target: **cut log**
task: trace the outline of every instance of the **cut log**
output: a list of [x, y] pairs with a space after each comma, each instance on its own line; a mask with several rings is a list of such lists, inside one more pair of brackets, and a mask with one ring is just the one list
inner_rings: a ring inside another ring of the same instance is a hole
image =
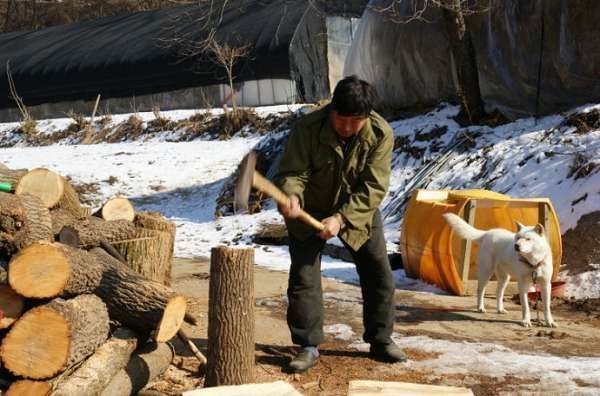
[[47, 396], [51, 393], [52, 386], [51, 382], [45, 381], [20, 380], [11, 384], [7, 391], [5, 395], [8, 396]]
[[[137, 226], [148, 229], [167, 232], [170, 236], [170, 242], [168, 250], [169, 254], [168, 258], [168, 262], [171, 263], [173, 257], [176, 234], [176, 225], [174, 222], [170, 221], [157, 212], [145, 211], [147, 212], [137, 212], [133, 223]], [[171, 274], [171, 267], [169, 264], [168, 268], [168, 272], [165, 276], [165, 280], [169, 280], [164, 284], [170, 284]]]
[[137, 351], [133, 355], [126, 368], [118, 372], [107, 387], [102, 391], [101, 396], [127, 396], [136, 394], [150, 382], [163, 373], [170, 365], [175, 355], [172, 347], [166, 343], [150, 343], [145, 345]]
[[44, 207], [41, 201], [37, 198], [28, 194], [17, 196], [8, 193], [0, 192], [0, 258], [8, 259], [18, 250], [38, 240], [44, 240], [48, 241], [52, 239], [51, 221], [48, 209]]
[[6, 168], [2, 168], [0, 171], [0, 181], [4, 182], [8, 182], [15, 188], [21, 179], [28, 171], [25, 169], [14, 170]]
[[59, 201], [55, 207], [60, 208], [69, 212], [73, 214], [74, 217], [81, 219], [89, 217], [91, 213], [91, 209], [87, 207], [81, 206], [79, 195], [69, 181], [63, 178], [64, 191]]
[[14, 256], [9, 265], [9, 283], [20, 294], [26, 297], [48, 298], [56, 296], [75, 295], [85, 293], [93, 293], [100, 297], [107, 305], [111, 318], [141, 334], [153, 333], [155, 341], [163, 342], [167, 341], [176, 335], [184, 319], [186, 307], [186, 301], [184, 297], [176, 294], [166, 286], [146, 279], [121, 262], [115, 259], [99, 247], [88, 252], [56, 243], [36, 243], [24, 249]]
[[52, 221], [52, 230], [55, 236], [59, 234], [63, 227], [67, 226], [76, 232], [79, 237], [81, 246], [87, 249], [100, 246], [102, 240], [112, 244], [115, 242], [132, 239], [136, 234], [136, 228], [133, 223], [125, 220], [106, 221], [97, 217], [88, 217], [84, 219], [78, 219], [67, 211], [61, 209], [51, 210], [50, 214]]
[[72, 374], [65, 379], [59, 382], [52, 394], [54, 396], [66, 396], [95, 395], [100, 394], [105, 387], [110, 383], [114, 376], [126, 366], [132, 353], [136, 349], [137, 341], [136, 334], [127, 328], [120, 328], [115, 331], [110, 339], [96, 350], [93, 355], [89, 358]]
[[234, 249], [223, 247], [218, 247], [211, 250], [211, 258], [209, 292], [208, 349], [208, 360], [206, 374], [205, 386], [236, 385], [252, 383], [254, 378], [254, 291], [253, 271], [254, 267], [254, 249]]
[[115, 248], [127, 262], [130, 267], [138, 273], [147, 278], [163, 284], [170, 284], [170, 273], [171, 263], [170, 259], [171, 239], [171, 235], [166, 232], [149, 229], [140, 228], [138, 227], [133, 238], [125, 241], [111, 243]]
[[46, 208], [51, 208], [57, 205], [64, 193], [64, 180], [59, 174], [44, 168], [36, 168], [23, 175], [15, 187], [15, 194], [19, 195], [24, 193], [28, 193], [37, 197], [40, 199]]
[[118, 196], [109, 199], [94, 215], [108, 221], [115, 220], [122, 220], [133, 221], [135, 217], [135, 211], [133, 206], [129, 200], [126, 197]]
[[106, 306], [96, 295], [82, 295], [69, 300], [58, 298], [45, 305], [34, 308], [26, 312], [12, 327], [3, 340], [0, 349], [0, 355], [4, 367], [14, 374], [33, 379], [43, 379], [50, 378], [88, 357], [101, 345], [107, 340], [109, 329], [109, 318]]
[[0, 318], [0, 329], [4, 329], [10, 327], [22, 314], [24, 306], [24, 297], [18, 294], [8, 285], [4, 285], [0, 284], [0, 312], [2, 312], [2, 316]]

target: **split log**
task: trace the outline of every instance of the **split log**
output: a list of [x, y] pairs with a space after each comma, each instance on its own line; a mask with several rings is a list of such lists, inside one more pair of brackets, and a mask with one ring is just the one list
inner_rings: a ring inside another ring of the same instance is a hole
[[47, 396], [51, 393], [52, 386], [51, 382], [45, 381], [22, 380], [18, 380], [11, 384], [7, 391], [5, 395], [8, 396]]
[[[169, 241], [170, 242], [168, 250], [169, 253], [168, 258], [168, 262], [171, 263], [173, 258], [176, 233], [176, 224], [173, 222], [168, 220], [161, 214], [157, 212], [145, 211], [147, 212], [137, 212], [133, 223], [137, 226], [148, 229], [167, 232], [170, 236]], [[165, 276], [164, 280], [169, 280], [164, 284], [170, 284], [171, 274], [171, 265], [167, 266], [168, 272]]]
[[24, 175], [29, 171], [25, 169], [14, 170], [6, 168], [0, 168], [0, 181], [5, 182], [10, 182], [14, 189]]
[[27, 194], [19, 196], [12, 194], [0, 192], [0, 258], [8, 258], [13, 255], [16, 251], [38, 240], [46, 240], [48, 241], [52, 239], [51, 220], [48, 210], [37, 197]]
[[78, 219], [66, 210], [57, 209], [50, 212], [52, 223], [52, 230], [54, 235], [58, 235], [65, 226], [69, 227], [77, 233], [80, 241], [81, 247], [87, 249], [100, 246], [102, 240], [111, 243], [131, 239], [135, 237], [137, 231], [133, 223], [125, 220], [106, 221], [97, 217], [88, 217], [84, 219]]
[[205, 386], [235, 385], [252, 383], [254, 379], [254, 353], [255, 349], [254, 340], [254, 283], [253, 279], [254, 261], [254, 249], [235, 249], [223, 247], [218, 247], [211, 250], [211, 258], [209, 292], [208, 349], [208, 362], [206, 372]]
[[0, 329], [4, 329], [10, 327], [22, 314], [24, 306], [24, 297], [18, 294], [8, 285], [0, 285], [0, 310], [3, 314], [0, 318]]
[[115, 259], [102, 249], [95, 248], [88, 252], [57, 243], [39, 243], [28, 246], [13, 257], [9, 264], [9, 282], [15, 291], [26, 297], [47, 298], [58, 296], [66, 296], [87, 293], [94, 293], [106, 303], [111, 318], [141, 335], [151, 333], [156, 341], [165, 342], [176, 335], [184, 319], [186, 307], [185, 297], [176, 294], [166, 286], [146, 279], [121, 262]]
[[102, 345], [72, 374], [65, 379], [59, 382], [51, 396], [64, 396], [97, 395], [110, 383], [114, 376], [126, 366], [132, 353], [136, 349], [137, 343], [136, 334], [126, 328], [120, 328], [115, 331], [110, 339]]
[[118, 372], [107, 387], [102, 391], [101, 396], [127, 396], [136, 394], [150, 382], [163, 373], [170, 365], [175, 355], [173, 348], [167, 343], [150, 343], [145, 345], [133, 355], [126, 368]]
[[41, 200], [46, 208], [61, 208], [69, 212], [77, 218], [83, 218], [89, 215], [89, 209], [85, 208], [81, 206], [78, 194], [69, 182], [62, 176], [50, 170], [43, 168], [36, 168], [22, 176], [15, 188], [15, 194], [20, 195], [24, 193], [28, 193], [37, 197]]
[[101, 345], [106, 341], [109, 331], [109, 318], [106, 306], [96, 295], [82, 295], [69, 300], [58, 298], [45, 305], [34, 308], [26, 312], [12, 327], [3, 340], [0, 349], [0, 355], [4, 367], [14, 374], [33, 379], [41, 379], [50, 378], [87, 358]]
[[171, 237], [167, 232], [151, 230], [137, 227], [133, 238], [123, 241], [112, 242], [112, 246], [124, 257], [128, 265], [135, 271], [145, 277], [163, 284], [170, 285], [170, 274], [171, 264], [169, 251], [171, 244]]
[[99, 210], [94, 213], [94, 215], [103, 219], [107, 221], [116, 220], [122, 220], [133, 221], [135, 217], [135, 211], [133, 206], [129, 200], [126, 197], [118, 196], [109, 199]]

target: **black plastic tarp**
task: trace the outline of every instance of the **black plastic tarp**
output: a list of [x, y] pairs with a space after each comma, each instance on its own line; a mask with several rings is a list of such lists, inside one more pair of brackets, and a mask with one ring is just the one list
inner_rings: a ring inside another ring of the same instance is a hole
[[[600, 35], [600, 0], [490, 0], [488, 10], [468, 17], [468, 24], [475, 49], [482, 98], [489, 109], [497, 108], [509, 116], [540, 115], [567, 109], [574, 106], [600, 100], [600, 47], [597, 42]], [[375, 84], [386, 105], [393, 108], [407, 108], [434, 105], [440, 101], [456, 99], [452, 60], [446, 28], [439, 8], [429, 8], [421, 19], [405, 23], [415, 12], [415, 0], [396, 1], [392, 14], [388, 5], [394, 0], [372, 0], [364, 13], [346, 63], [345, 74], [355, 73]]]
[[[123, 97], [147, 94], [170, 90], [225, 82], [225, 70], [205, 57], [185, 60], [181, 55], [182, 45], [174, 45], [173, 37], [186, 37], [186, 41], [199, 40], [204, 36], [198, 20], [207, 14], [207, 7], [183, 6], [147, 12], [143, 12], [48, 28], [37, 31], [0, 34], [0, 108], [15, 107], [9, 96], [6, 68], [7, 61], [18, 92], [27, 105], [70, 100], [90, 99], [101, 93], [103, 97]], [[309, 4], [306, 0], [231, 0], [228, 4], [217, 34], [218, 40], [250, 43], [252, 51], [246, 59], [238, 64], [235, 74], [239, 81], [267, 78], [290, 78], [289, 46], [296, 29]]]

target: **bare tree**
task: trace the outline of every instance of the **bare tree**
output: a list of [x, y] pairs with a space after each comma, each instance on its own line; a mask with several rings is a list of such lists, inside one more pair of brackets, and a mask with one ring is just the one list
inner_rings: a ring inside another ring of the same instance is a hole
[[[473, 43], [467, 21], [467, 17], [476, 13], [489, 12], [489, 7], [486, 0], [392, 0], [382, 6], [373, 6], [374, 11], [384, 12], [389, 19], [396, 23], [408, 23], [416, 21], [428, 22], [424, 14], [428, 8], [433, 7], [441, 9], [450, 40], [450, 46], [454, 61], [455, 72], [457, 77], [457, 93], [461, 103], [461, 111], [458, 119], [465, 119], [472, 123], [479, 123], [486, 115], [480, 89], [478, 71]], [[407, 15], [405, 6], [400, 6], [410, 2], [411, 12]]]
[[213, 39], [208, 45], [209, 50], [211, 53], [213, 58], [219, 65], [223, 67], [227, 75], [229, 87], [230, 88], [233, 112], [237, 112], [236, 95], [233, 80], [234, 82], [234, 68], [239, 60], [248, 56], [251, 48], [248, 44], [236, 46], [225, 42], [220, 42], [216, 39]]

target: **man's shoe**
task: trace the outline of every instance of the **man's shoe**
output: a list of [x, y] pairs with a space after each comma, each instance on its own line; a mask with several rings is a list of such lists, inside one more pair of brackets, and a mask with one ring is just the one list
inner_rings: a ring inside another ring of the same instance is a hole
[[370, 351], [370, 356], [376, 360], [386, 362], [392, 363], [403, 362], [407, 361], [407, 356], [394, 342], [387, 344], [371, 344]]
[[318, 356], [311, 351], [303, 350], [289, 363], [288, 368], [290, 372], [296, 373], [300, 373], [304, 372], [315, 365], [318, 360]]

